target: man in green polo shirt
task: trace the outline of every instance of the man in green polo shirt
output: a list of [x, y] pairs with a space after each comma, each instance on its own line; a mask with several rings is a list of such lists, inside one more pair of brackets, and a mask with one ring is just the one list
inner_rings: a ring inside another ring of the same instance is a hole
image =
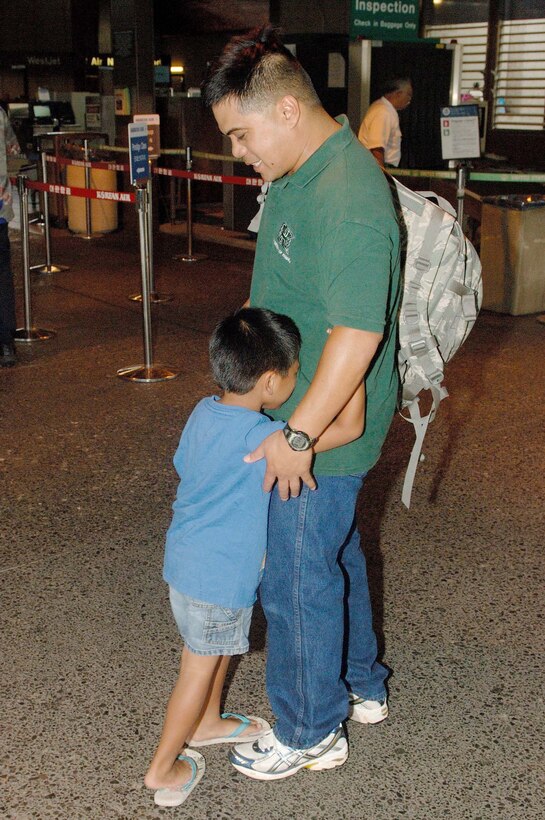
[[[249, 302], [290, 315], [299, 326], [303, 339], [297, 387], [291, 398], [274, 416], [289, 421], [285, 429], [270, 436], [248, 459], [267, 458], [265, 489], [272, 490], [266, 571], [260, 595], [268, 624], [267, 690], [276, 719], [275, 729], [254, 744], [237, 744], [229, 757], [236, 769], [255, 779], [268, 780], [290, 776], [302, 768], [327, 769], [344, 763], [349, 751], [342, 724], [347, 716], [361, 723], [378, 723], [388, 715], [385, 682], [387, 671], [378, 661], [365, 564], [355, 522], [356, 499], [365, 476], [378, 459], [397, 402], [396, 330], [400, 288], [400, 248], [398, 224], [388, 185], [372, 156], [357, 140], [344, 117], [332, 119], [322, 107], [308, 75], [269, 26], [230, 41], [205, 84], [204, 95], [222, 133], [231, 139], [232, 153], [271, 184], [260, 227]], [[314, 457], [313, 444], [351, 398], [364, 379], [366, 399], [364, 433], [357, 441]]]

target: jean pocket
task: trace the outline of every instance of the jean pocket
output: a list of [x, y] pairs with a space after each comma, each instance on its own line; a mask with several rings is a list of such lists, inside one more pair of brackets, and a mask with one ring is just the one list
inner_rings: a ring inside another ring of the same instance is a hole
[[222, 607], [216, 607], [208, 614], [204, 626], [204, 638], [210, 646], [233, 646], [237, 645], [238, 635], [239, 620], [237, 611]]

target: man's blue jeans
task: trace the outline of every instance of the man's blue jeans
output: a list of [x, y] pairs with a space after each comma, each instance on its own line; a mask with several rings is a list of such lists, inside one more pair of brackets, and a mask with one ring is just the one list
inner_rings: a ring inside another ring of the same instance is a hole
[[380, 700], [386, 698], [385, 681], [387, 669], [376, 661], [377, 645], [373, 627], [365, 561], [355, 521], [356, 501], [364, 476], [317, 476], [318, 489], [312, 492], [304, 484], [300, 497], [282, 502], [275, 488], [271, 499], [266, 567], [261, 589], [261, 600], [268, 624], [267, 692], [277, 721], [274, 730], [276, 736], [282, 743], [293, 748], [309, 748], [318, 743], [346, 719], [348, 711], [348, 689], [365, 699]]

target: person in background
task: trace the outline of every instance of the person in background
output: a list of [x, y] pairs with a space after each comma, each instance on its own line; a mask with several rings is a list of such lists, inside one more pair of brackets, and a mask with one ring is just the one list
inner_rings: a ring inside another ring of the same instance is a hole
[[[334, 119], [323, 108], [311, 80], [297, 59], [281, 42], [270, 24], [230, 41], [203, 86], [204, 103], [211, 108], [221, 133], [230, 138], [233, 156], [255, 170], [270, 185], [259, 228], [249, 304], [290, 315], [301, 330], [300, 372], [293, 396], [271, 416], [289, 421], [283, 430], [272, 432], [248, 458], [266, 460], [265, 491], [278, 484], [271, 497], [266, 564], [260, 595], [268, 626], [267, 689], [276, 722], [274, 728], [253, 743], [238, 743], [229, 756], [235, 769], [254, 779], [274, 780], [294, 775], [303, 768], [327, 769], [344, 764], [349, 753], [343, 723], [347, 716], [360, 723], [377, 723], [387, 718], [386, 668], [378, 662], [365, 562], [355, 518], [356, 502], [365, 475], [376, 463], [395, 411], [399, 384], [396, 363], [397, 313], [400, 295], [400, 241], [398, 221], [387, 181], [374, 159], [357, 140], [344, 116]], [[351, 443], [317, 454], [315, 443], [365, 382], [364, 433]]]
[[12, 190], [8, 174], [7, 163], [8, 155], [18, 155], [20, 151], [17, 139], [4, 109], [0, 107], [0, 367], [13, 367], [16, 362], [14, 335], [16, 327], [15, 299], [8, 228], [8, 223], [13, 219]]
[[407, 77], [400, 77], [387, 82], [383, 87], [383, 95], [370, 106], [364, 117], [359, 130], [358, 137], [364, 146], [369, 149], [381, 167], [398, 167], [401, 156], [401, 136], [398, 112], [408, 107], [412, 99], [413, 91], [411, 79]]

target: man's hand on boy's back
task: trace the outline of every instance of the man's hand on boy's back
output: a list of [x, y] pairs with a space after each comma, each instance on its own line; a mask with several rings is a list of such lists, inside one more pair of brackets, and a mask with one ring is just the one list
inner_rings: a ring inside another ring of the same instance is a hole
[[263, 487], [266, 492], [270, 492], [277, 481], [280, 499], [285, 500], [300, 495], [301, 480], [312, 490], [316, 489], [316, 482], [311, 471], [311, 466], [313, 455], [313, 450], [299, 451], [292, 450], [286, 440], [283, 431], [279, 430], [268, 436], [256, 450], [246, 456], [244, 460], [250, 464], [265, 457], [267, 465]]

